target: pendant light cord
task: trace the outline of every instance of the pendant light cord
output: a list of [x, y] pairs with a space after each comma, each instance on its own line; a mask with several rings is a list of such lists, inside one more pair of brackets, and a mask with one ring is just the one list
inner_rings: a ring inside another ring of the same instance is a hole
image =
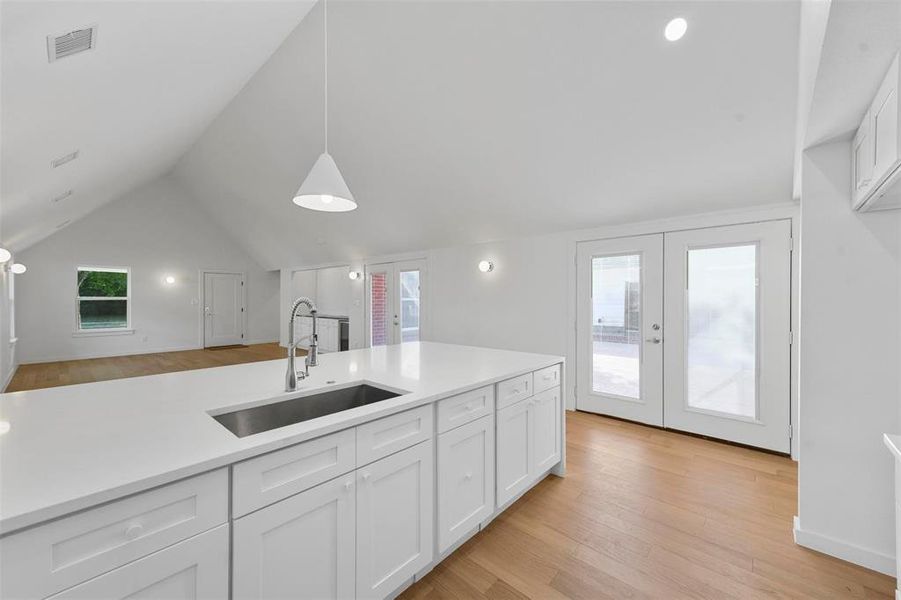
[[327, 0], [323, 0], [323, 6], [324, 54], [324, 143], [325, 153], [328, 154], [328, 13]]

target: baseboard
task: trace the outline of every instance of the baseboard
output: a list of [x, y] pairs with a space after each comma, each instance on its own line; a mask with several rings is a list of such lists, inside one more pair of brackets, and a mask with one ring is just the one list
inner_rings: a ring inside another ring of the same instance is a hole
[[250, 340], [244, 343], [247, 345], [252, 345], [270, 343], [279, 343], [279, 339], [270, 339], [268, 338], [266, 339]]
[[[896, 561], [895, 557], [841, 541], [831, 537], [801, 529], [799, 518], [795, 515], [793, 531], [795, 544], [856, 564], [892, 577], [896, 577]], [[901, 600], [901, 596], [896, 592], [896, 597]]]
[[5, 380], [0, 388], [0, 392], [5, 392], [16, 372], [19, 365], [15, 364], [11, 368], [9, 373], [5, 379]]

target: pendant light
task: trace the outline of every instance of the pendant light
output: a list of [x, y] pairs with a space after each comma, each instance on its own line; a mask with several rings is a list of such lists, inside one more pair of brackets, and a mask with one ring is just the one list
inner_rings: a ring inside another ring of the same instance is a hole
[[344, 212], [356, 209], [357, 205], [334, 160], [328, 152], [328, 43], [327, 0], [322, 0], [323, 4], [324, 66], [324, 151], [319, 157], [296, 193], [293, 202], [299, 206], [313, 210], [331, 212]]

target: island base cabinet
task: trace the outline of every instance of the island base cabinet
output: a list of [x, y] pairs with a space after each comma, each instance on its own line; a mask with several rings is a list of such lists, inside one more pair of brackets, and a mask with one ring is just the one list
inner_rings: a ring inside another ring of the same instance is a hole
[[533, 475], [537, 477], [552, 467], [560, 460], [561, 454], [560, 446], [561, 438], [561, 396], [559, 386], [533, 396], [531, 408], [534, 414], [533, 423], [533, 449], [531, 455], [535, 461], [532, 467]]
[[497, 456], [497, 505], [501, 507], [516, 497], [530, 485], [530, 466], [532, 462], [533, 442], [532, 424], [533, 416], [528, 400], [522, 400], [497, 412], [496, 446]]
[[489, 415], [438, 436], [438, 546], [441, 553], [449, 549], [467, 533], [478, 527], [481, 522], [492, 514], [494, 507], [494, 418]]
[[532, 485], [536, 479], [559, 462], [561, 455], [561, 394], [558, 386], [516, 403], [497, 412], [497, 505], [501, 507], [513, 500]]
[[257, 600], [282, 598], [319, 600], [353, 598], [355, 594], [355, 508], [354, 477], [352, 473], [327, 482], [236, 520], [233, 535], [233, 599], [238, 600]]
[[357, 471], [357, 509], [356, 598], [384, 598], [431, 563], [433, 557], [434, 529], [434, 444], [431, 439], [377, 461]]
[[158, 600], [220, 600], [228, 597], [229, 542], [228, 525], [222, 525], [216, 528], [142, 558], [50, 597], [50, 600]]

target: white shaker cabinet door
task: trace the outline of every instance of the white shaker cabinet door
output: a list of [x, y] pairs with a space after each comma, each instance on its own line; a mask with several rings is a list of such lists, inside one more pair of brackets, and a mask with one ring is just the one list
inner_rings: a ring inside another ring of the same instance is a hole
[[533, 413], [533, 477], [537, 477], [555, 465], [560, 459], [560, 439], [561, 401], [560, 386], [556, 387], [535, 395], [529, 402]]
[[434, 442], [430, 439], [417, 445], [389, 456], [357, 470], [357, 517], [356, 592], [357, 598], [384, 598], [430, 563], [433, 555], [434, 505]]
[[233, 549], [233, 598], [237, 600], [264, 599], [320, 600], [354, 598], [355, 510], [354, 473], [349, 473], [236, 520], [234, 524]]
[[494, 507], [494, 418], [489, 415], [440, 435], [438, 441], [438, 524], [439, 552], [445, 551], [492, 514]]
[[496, 444], [497, 458], [497, 504], [500, 508], [527, 488], [531, 482], [531, 466], [534, 461], [533, 454], [534, 450], [532, 439], [533, 418], [529, 400], [522, 400], [497, 412]]
[[159, 551], [50, 597], [50, 600], [219, 600], [228, 597], [228, 525], [221, 526]]

